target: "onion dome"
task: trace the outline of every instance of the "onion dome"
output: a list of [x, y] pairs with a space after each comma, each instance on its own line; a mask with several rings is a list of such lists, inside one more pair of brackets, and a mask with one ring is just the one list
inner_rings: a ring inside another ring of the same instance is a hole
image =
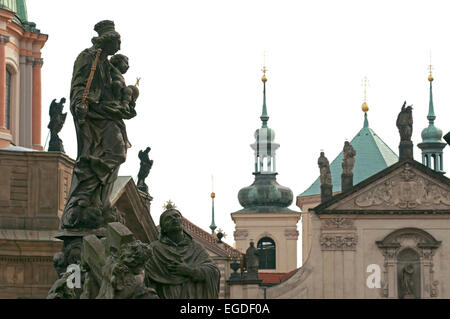
[[255, 180], [253, 184], [240, 190], [238, 194], [238, 199], [241, 206], [245, 208], [270, 208], [268, 207], [277, 208], [286, 208], [292, 204], [293, 200], [293, 191], [287, 187], [279, 185], [276, 180], [276, 173], [274, 174], [259, 174], [255, 175]]
[[442, 134], [442, 130], [434, 126], [434, 124], [429, 124], [429, 126], [423, 130], [421, 134], [424, 143], [425, 142], [440, 142], [442, 138], [443, 132]]

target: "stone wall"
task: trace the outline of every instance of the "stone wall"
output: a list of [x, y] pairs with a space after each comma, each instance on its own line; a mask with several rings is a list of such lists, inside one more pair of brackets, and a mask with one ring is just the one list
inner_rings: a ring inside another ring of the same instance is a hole
[[62, 242], [53, 237], [58, 231], [60, 218], [70, 186], [72, 170], [74, 162], [64, 154], [56, 153], [32, 152], [0, 151], [0, 175], [2, 180], [0, 190], [0, 298], [45, 298], [51, 286], [57, 278], [56, 272], [53, 266], [53, 255], [61, 250]]

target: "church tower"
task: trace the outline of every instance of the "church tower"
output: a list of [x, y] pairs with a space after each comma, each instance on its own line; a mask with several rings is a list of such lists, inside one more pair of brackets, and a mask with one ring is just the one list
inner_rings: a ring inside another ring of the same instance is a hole
[[26, 4], [25, 0], [0, 0], [0, 149], [13, 145], [38, 150], [43, 150], [41, 138], [41, 70], [43, 62], [40, 52], [49, 37], [36, 28], [36, 24], [28, 21]]
[[421, 134], [422, 138], [422, 143], [418, 144], [418, 146], [422, 151], [422, 164], [440, 173], [444, 174], [443, 167], [443, 150], [447, 143], [443, 143], [441, 139], [443, 134], [439, 128], [435, 127], [434, 122], [436, 118], [434, 111], [433, 97], [432, 92], [432, 83], [434, 79], [432, 75], [432, 65], [429, 66], [430, 73], [428, 77], [430, 88], [429, 109], [427, 117], [429, 123], [428, 127], [423, 130]]
[[276, 151], [280, 145], [274, 142], [275, 132], [267, 124], [269, 118], [266, 103], [266, 69], [264, 66], [262, 79], [263, 85], [263, 106], [261, 118], [262, 126], [255, 133], [255, 142], [251, 146], [254, 152], [254, 173], [255, 179], [253, 184], [240, 190], [237, 196], [243, 209], [231, 214], [235, 227], [234, 237], [236, 242], [236, 248], [244, 253], [252, 241], [259, 250], [259, 267], [260, 273], [268, 272], [277, 273], [287, 273], [297, 268], [297, 243], [298, 237], [297, 224], [300, 218], [300, 213], [289, 209], [293, 199], [293, 193], [289, 188], [279, 185], [276, 180]]

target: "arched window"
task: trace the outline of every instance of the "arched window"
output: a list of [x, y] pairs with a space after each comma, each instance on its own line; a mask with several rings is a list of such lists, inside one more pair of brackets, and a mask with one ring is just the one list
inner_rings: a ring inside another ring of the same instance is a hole
[[5, 127], [6, 129], [10, 129], [11, 115], [11, 73], [7, 68], [6, 71], [6, 87], [5, 106]]
[[276, 247], [275, 243], [272, 239], [268, 237], [261, 238], [258, 242], [257, 246], [259, 254], [259, 269], [275, 269], [276, 267]]

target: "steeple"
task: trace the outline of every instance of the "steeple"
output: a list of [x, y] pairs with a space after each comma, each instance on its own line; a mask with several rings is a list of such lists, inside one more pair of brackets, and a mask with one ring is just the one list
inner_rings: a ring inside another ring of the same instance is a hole
[[263, 126], [255, 131], [255, 143], [251, 144], [251, 147], [254, 151], [254, 156], [255, 160], [254, 167], [255, 182], [250, 186], [240, 190], [238, 196], [240, 204], [246, 209], [256, 209], [257, 206], [260, 211], [266, 211], [272, 209], [279, 211], [283, 209], [290, 211], [286, 208], [292, 203], [293, 196], [292, 192], [289, 188], [279, 185], [276, 181], [276, 150], [281, 146], [274, 142], [275, 136], [274, 130], [268, 127], [267, 123], [269, 119], [266, 101], [266, 86], [267, 78], [266, 74], [267, 70], [265, 65], [262, 70], [263, 74], [262, 78], [263, 86], [263, 101], [262, 114], [260, 117]]
[[263, 107], [262, 114], [260, 118], [263, 124], [262, 123], [262, 128], [267, 128], [267, 122], [269, 119], [269, 117], [267, 113], [266, 98], [266, 85], [267, 79], [266, 74], [267, 70], [265, 66], [262, 68], [263, 74], [262, 80], [264, 88], [263, 91]]
[[266, 85], [267, 79], [266, 74], [267, 70], [265, 65], [262, 70], [263, 74], [262, 78], [263, 86], [263, 101], [262, 114], [260, 117], [262, 124], [261, 128], [255, 131], [255, 143], [251, 145], [251, 146], [255, 152], [255, 174], [272, 174], [276, 173], [276, 159], [275, 153], [278, 148], [280, 144], [274, 143], [275, 133], [272, 129], [267, 126], [269, 118], [267, 110], [266, 97]]
[[212, 204], [212, 221], [210, 226], [208, 227], [211, 229], [211, 233], [214, 234], [217, 227], [215, 224], [215, 220], [214, 203], [215, 195], [213, 185], [213, 176], [211, 177], [212, 181], [212, 190], [211, 194]]
[[434, 122], [436, 118], [434, 107], [433, 99], [432, 84], [434, 80], [432, 73], [433, 68], [430, 61], [429, 70], [429, 75], [428, 77], [430, 93], [429, 102], [429, 108], [427, 118], [429, 123], [427, 128], [422, 131], [422, 143], [418, 144], [418, 146], [422, 151], [422, 164], [436, 171], [437, 172], [444, 173], [443, 168], [443, 149], [447, 144], [442, 142], [442, 132], [439, 128], [435, 127]]

